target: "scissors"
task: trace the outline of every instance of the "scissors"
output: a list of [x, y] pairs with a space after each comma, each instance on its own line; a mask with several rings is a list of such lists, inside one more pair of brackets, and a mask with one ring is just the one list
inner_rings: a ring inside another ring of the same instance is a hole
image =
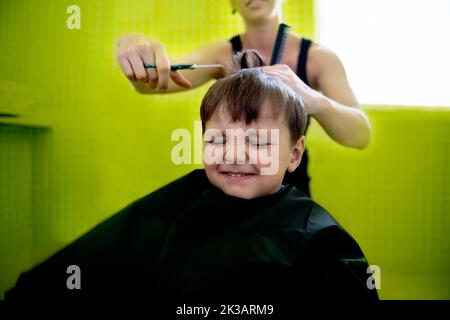
[[[224, 66], [220, 64], [172, 64], [171, 67], [171, 71], [183, 69], [188, 69], [207, 68], [221, 68]], [[157, 64], [144, 64], [145, 69], [150, 68], [157, 68], [156, 65]]]

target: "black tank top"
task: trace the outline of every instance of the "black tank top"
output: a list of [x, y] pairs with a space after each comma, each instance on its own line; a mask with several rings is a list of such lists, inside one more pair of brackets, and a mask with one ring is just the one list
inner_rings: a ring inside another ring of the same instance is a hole
[[[309, 196], [311, 196], [309, 186], [310, 182], [310, 178], [308, 174], [307, 168], [308, 160], [308, 152], [307, 148], [305, 148], [300, 165], [294, 172], [290, 173], [287, 172], [284, 178], [283, 184], [290, 184], [294, 185], [297, 189]], [[306, 72], [306, 65], [307, 61], [308, 51], [313, 41], [303, 38], [300, 45], [300, 53], [299, 53], [297, 69], [296, 73], [300, 78], [303, 82], [309, 85]], [[231, 45], [232, 43], [233, 52], [238, 52], [242, 50], [242, 44], [239, 34], [230, 39]], [[309, 125], [309, 121], [310, 117], [308, 115], [306, 131]]]

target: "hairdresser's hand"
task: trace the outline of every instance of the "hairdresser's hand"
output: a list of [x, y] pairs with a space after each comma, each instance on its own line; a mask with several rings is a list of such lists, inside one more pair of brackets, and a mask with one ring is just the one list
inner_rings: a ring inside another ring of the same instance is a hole
[[[191, 88], [191, 83], [178, 73], [170, 70], [171, 63], [163, 44], [155, 40], [150, 39], [142, 35], [126, 35], [119, 38], [118, 45], [117, 60], [123, 72], [128, 79], [132, 81], [137, 81], [148, 84], [151, 89], [157, 88], [161, 91], [167, 90], [169, 83], [169, 78], [173, 80], [179, 87], [187, 88]], [[157, 68], [145, 68], [143, 64], [156, 64]]]
[[261, 68], [269, 74], [279, 79], [287, 84], [296, 92], [302, 97], [305, 103], [306, 112], [311, 115], [313, 115], [321, 109], [324, 96], [319, 92], [313, 89], [303, 82], [292, 70], [289, 66], [282, 64], [275, 64], [277, 65], [265, 66]]

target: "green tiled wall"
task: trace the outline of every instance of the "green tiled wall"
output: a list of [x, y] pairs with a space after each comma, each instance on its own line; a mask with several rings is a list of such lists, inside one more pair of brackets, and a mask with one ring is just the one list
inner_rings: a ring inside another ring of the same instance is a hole
[[[6, 81], [16, 83], [27, 90], [27, 98], [36, 114], [42, 111], [48, 114], [52, 129], [44, 134], [37, 131], [11, 132], [10, 128], [0, 131], [1, 174], [0, 205], [0, 295], [13, 284], [20, 272], [41, 261], [133, 200], [189, 171], [196, 166], [176, 166], [171, 163], [170, 152], [174, 144], [169, 138], [175, 128], [193, 129], [193, 121], [198, 119], [199, 104], [208, 84], [194, 91], [171, 95], [143, 96], [136, 94], [121, 73], [115, 59], [115, 42], [120, 35], [132, 32], [141, 32], [163, 41], [173, 58], [209, 42], [227, 39], [243, 29], [238, 17], [230, 14], [229, 0], [134, 0], [22, 1], [2, 0], [0, 4], [0, 85]], [[448, 161], [448, 111], [430, 112], [415, 109], [395, 111], [368, 109], [374, 125], [373, 143], [365, 152], [342, 148], [330, 141], [319, 127], [312, 127], [308, 139], [311, 152], [312, 191], [316, 199], [333, 212], [358, 240], [372, 263], [382, 267], [382, 297], [389, 298], [450, 298], [448, 277], [441, 277], [448, 269], [448, 204], [445, 193], [449, 175], [445, 165]], [[309, 37], [313, 34], [313, 0], [286, 0], [284, 4], [284, 19], [297, 32]], [[81, 9], [81, 30], [66, 29], [66, 7], [76, 3]], [[28, 192], [22, 202], [18, 201], [19, 187]]]
[[4, 127], [0, 126], [0, 284], [1, 296], [6, 288], [12, 285], [17, 275], [19, 269], [29, 268], [32, 262], [32, 232], [33, 228], [32, 205], [32, 180], [33, 134], [31, 130], [12, 127]]
[[450, 108], [432, 109], [422, 108], [366, 107], [373, 126], [373, 138], [369, 147], [363, 151], [344, 148], [331, 141], [315, 122], [310, 133], [312, 192], [316, 200], [330, 210], [346, 228], [350, 230], [368, 256], [371, 264], [381, 266], [381, 297], [386, 298], [450, 298], [450, 218], [448, 214], [450, 210], [450, 171], [448, 167], [450, 160]]

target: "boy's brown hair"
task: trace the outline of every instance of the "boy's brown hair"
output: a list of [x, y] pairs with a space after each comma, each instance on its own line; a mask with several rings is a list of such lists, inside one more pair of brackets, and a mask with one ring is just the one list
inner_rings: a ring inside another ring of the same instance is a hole
[[248, 124], [254, 120], [258, 119], [260, 109], [263, 103], [268, 99], [272, 106], [274, 116], [277, 117], [281, 114], [284, 114], [289, 128], [291, 140], [294, 144], [305, 132], [307, 117], [302, 98], [289, 87], [288, 85], [264, 72], [262, 69], [256, 68], [264, 65], [263, 58], [254, 50], [246, 50], [237, 54], [233, 58], [233, 66], [234, 72], [230, 75], [216, 81], [207, 92], [201, 103], [200, 114], [204, 132], [206, 123], [210, 119], [220, 106], [224, 106], [229, 113], [233, 121], [244, 121]]

